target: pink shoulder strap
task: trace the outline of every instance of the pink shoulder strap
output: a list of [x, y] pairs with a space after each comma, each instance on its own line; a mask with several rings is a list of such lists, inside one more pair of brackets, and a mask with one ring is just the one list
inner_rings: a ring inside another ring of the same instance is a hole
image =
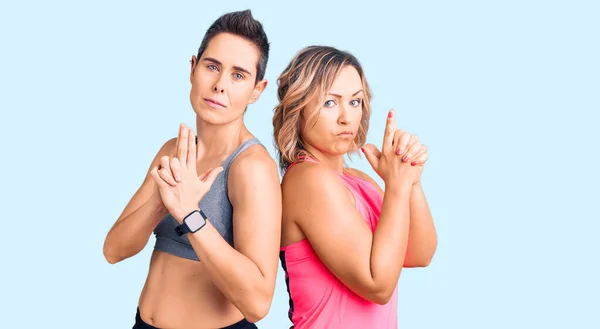
[[296, 164], [303, 162], [306, 162], [319, 163], [318, 160], [310, 156], [302, 156], [300, 157], [299, 157], [298, 161], [291, 163], [288, 167], [286, 171], [290, 169]]

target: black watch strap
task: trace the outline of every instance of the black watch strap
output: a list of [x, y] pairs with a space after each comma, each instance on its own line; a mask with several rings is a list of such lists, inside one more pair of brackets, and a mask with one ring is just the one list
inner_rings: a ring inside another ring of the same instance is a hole
[[[179, 225], [175, 228], [175, 231], [179, 237], [180, 236], [190, 233], [194, 233], [203, 227], [206, 223], [207, 217], [202, 210], [194, 210], [183, 219], [183, 223]], [[199, 214], [202, 219], [198, 222], [198, 218], [192, 218]], [[194, 219], [192, 224], [190, 222], [190, 218]]]

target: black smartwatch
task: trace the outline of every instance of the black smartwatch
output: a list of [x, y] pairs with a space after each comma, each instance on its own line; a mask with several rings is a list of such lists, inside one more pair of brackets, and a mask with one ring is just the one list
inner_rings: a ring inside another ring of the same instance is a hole
[[189, 214], [183, 219], [183, 223], [175, 228], [176, 233], [180, 236], [184, 235], [188, 233], [193, 233], [199, 230], [206, 225], [207, 216], [200, 210], [195, 210]]

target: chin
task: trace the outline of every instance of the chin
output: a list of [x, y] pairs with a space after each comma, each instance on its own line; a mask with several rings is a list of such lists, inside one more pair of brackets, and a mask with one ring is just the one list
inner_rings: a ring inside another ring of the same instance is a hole
[[220, 125], [229, 123], [236, 120], [239, 116], [233, 116], [233, 113], [230, 113], [231, 109], [227, 108], [223, 109], [214, 109], [209, 107], [206, 108], [202, 107], [193, 110], [202, 121], [214, 125]]
[[333, 156], [342, 156], [348, 153], [351, 149], [349, 145], [334, 145], [334, 146], [329, 148], [328, 151], [329, 154]]
[[199, 118], [203, 121], [212, 124], [218, 124], [223, 123], [224, 120], [225, 122], [225, 116], [221, 113], [217, 113], [219, 112], [214, 109], [210, 108], [201, 108], [197, 109], [194, 109], [194, 111], [198, 117]]
[[355, 149], [352, 146], [352, 142], [350, 141], [342, 143], [341, 143], [338, 145], [336, 147], [340, 154], [345, 154]]

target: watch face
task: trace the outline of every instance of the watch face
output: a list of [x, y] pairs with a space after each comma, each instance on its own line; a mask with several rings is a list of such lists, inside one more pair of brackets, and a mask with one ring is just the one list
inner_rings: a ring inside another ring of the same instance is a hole
[[203, 227], [205, 223], [205, 219], [202, 217], [200, 213], [196, 211], [186, 218], [185, 221], [186, 225], [189, 227], [190, 231], [194, 232]]

